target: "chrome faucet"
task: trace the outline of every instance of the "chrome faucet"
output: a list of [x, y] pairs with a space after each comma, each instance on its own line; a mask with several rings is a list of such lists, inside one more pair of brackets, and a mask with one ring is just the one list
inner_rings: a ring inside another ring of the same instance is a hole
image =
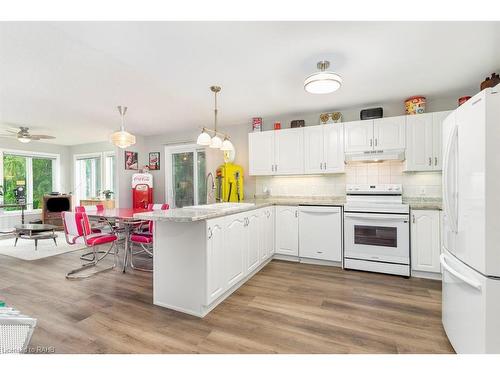
[[[214, 197], [215, 186], [215, 182], [213, 174], [210, 172], [209, 172], [206, 177], [205, 184], [206, 182], [206, 204], [211, 203], [211, 202]], [[210, 188], [208, 182], [208, 181], [210, 177], [211, 181]]]

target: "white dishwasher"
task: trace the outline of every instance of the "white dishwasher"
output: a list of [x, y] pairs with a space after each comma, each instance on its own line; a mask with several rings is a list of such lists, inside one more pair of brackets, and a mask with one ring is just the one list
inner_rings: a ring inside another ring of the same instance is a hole
[[341, 207], [333, 206], [299, 206], [299, 257], [340, 262], [342, 259], [342, 216]]

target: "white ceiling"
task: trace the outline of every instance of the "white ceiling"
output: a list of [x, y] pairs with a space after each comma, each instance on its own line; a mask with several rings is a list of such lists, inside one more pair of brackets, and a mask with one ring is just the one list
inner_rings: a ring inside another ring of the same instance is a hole
[[[20, 124], [57, 136], [56, 143], [69, 145], [105, 140], [120, 125], [116, 105], [128, 105], [126, 128], [134, 134], [151, 135], [208, 125], [213, 121], [213, 95], [209, 90], [209, 85], [218, 84], [223, 87], [220, 97], [220, 123], [225, 126], [247, 123], [251, 117], [352, 107], [375, 102], [399, 100], [418, 93], [428, 96], [455, 95], [460, 96], [476, 90], [484, 77], [500, 69], [500, 22], [481, 23], [469, 22], [333, 22], [7, 22], [0, 23], [0, 123]], [[322, 59], [331, 60], [333, 69], [344, 77], [344, 86], [334, 94], [318, 96], [305, 93], [302, 86], [305, 77], [315, 71], [316, 62]]]

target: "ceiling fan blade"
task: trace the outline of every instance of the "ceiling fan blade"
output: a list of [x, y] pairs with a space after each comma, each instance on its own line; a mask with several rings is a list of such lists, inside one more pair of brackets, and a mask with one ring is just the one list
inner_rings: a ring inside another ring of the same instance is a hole
[[30, 135], [30, 138], [35, 140], [46, 139], [53, 139], [57, 138], [55, 136], [45, 135], [36, 135], [32, 134], [34, 135]]

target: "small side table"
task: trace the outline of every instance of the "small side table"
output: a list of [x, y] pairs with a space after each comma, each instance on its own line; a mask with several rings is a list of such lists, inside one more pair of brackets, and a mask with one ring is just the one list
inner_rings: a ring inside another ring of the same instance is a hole
[[24, 239], [29, 239], [35, 241], [35, 250], [37, 250], [38, 240], [45, 239], [52, 239], [57, 247], [57, 240], [56, 242], [57, 235], [55, 232], [56, 226], [47, 224], [22, 224], [15, 226], [15, 242], [14, 247], [16, 246], [19, 238]]

